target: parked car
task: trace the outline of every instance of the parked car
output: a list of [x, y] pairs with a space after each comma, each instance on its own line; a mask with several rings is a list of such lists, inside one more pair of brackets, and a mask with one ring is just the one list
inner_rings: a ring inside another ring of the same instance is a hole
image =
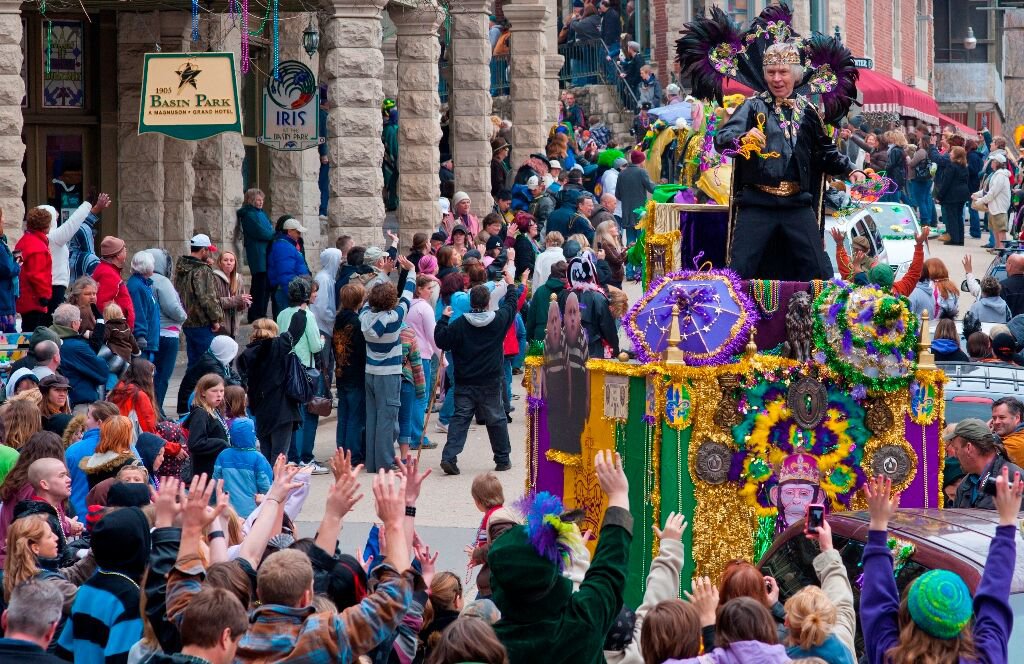
[[[961, 509], [900, 509], [889, 523], [889, 535], [914, 543], [916, 550], [895, 577], [901, 595], [909, 583], [926, 571], [937, 569], [951, 570], [961, 576], [973, 593], [980, 582], [991, 540], [998, 524], [998, 513], [994, 511]], [[812, 563], [819, 550], [817, 544], [804, 537], [802, 520], [780, 534], [758, 564], [762, 572], [775, 578], [778, 583], [781, 603], [807, 585], [819, 585]], [[852, 585], [858, 618], [856, 637], [857, 657], [861, 657], [864, 651], [860, 617], [860, 589], [856, 581], [862, 572], [860, 563], [868, 535], [869, 514], [863, 511], [834, 513], [827, 517], [832, 530], [834, 547], [840, 553]], [[1024, 547], [1018, 541], [1015, 569], [1010, 590], [1010, 605], [1016, 626], [1024, 624]], [[1012, 632], [1008, 649], [1014, 662], [1024, 651], [1024, 630], [1017, 629]]]
[[944, 388], [945, 412], [945, 423], [956, 423], [963, 419], [973, 417], [987, 421], [991, 416], [991, 405], [994, 401], [1007, 396], [1024, 399], [1024, 368], [1002, 363], [976, 363], [945, 362], [936, 364], [946, 373], [948, 380]]
[[[912, 262], [916, 242], [915, 237], [920, 231], [920, 226], [913, 208], [905, 204], [891, 203], [877, 203], [863, 208], [847, 217], [826, 217], [825, 247], [830, 257], [835, 257], [835, 242], [831, 235], [831, 228], [839, 228], [846, 237], [844, 243], [847, 254], [851, 254], [853, 238], [862, 236], [867, 237], [871, 246], [869, 254], [880, 262], [892, 266], [896, 280], [904, 275]], [[928, 258], [928, 248], [925, 244], [925, 257]], [[834, 276], [840, 277], [837, 271]]]

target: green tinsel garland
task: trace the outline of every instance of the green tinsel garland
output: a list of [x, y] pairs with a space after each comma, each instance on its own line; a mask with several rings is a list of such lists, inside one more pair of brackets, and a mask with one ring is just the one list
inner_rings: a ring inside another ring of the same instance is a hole
[[763, 516], [758, 519], [759, 523], [757, 530], [754, 537], [754, 561], [758, 563], [771, 546], [775, 536], [776, 516]]
[[543, 356], [544, 352], [544, 342], [541, 340], [530, 340], [528, 346], [527, 352], [526, 354], [528, 357], [533, 356]]

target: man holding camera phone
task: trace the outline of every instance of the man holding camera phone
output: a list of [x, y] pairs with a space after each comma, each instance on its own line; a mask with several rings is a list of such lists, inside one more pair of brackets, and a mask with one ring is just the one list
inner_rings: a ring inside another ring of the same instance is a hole
[[1024, 474], [1020, 467], [1007, 460], [1001, 440], [979, 419], [969, 418], [959, 422], [952, 432], [947, 433], [944, 437], [947, 444], [947, 454], [957, 458], [967, 476], [958, 488], [951, 508], [971, 508], [995, 510], [995, 479], [1001, 474], [1004, 467], [1009, 469], [1009, 477], [1014, 477], [1016, 473]]

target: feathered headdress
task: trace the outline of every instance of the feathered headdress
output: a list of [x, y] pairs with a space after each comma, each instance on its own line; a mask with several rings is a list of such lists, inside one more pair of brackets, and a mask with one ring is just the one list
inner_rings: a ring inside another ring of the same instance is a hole
[[517, 502], [514, 508], [525, 515], [525, 527], [529, 541], [539, 556], [552, 562], [562, 573], [571, 561], [571, 552], [581, 539], [578, 528], [572, 522], [566, 522], [561, 519], [564, 509], [561, 499], [557, 496], [548, 492], [542, 492], [535, 495], [526, 495]]
[[[710, 16], [700, 17], [686, 24], [677, 43], [677, 58], [684, 76], [689, 76], [693, 95], [701, 99], [713, 99], [722, 104], [722, 90], [725, 79], [732, 79], [758, 92], [768, 90], [763, 71], [766, 64], [799, 64], [806, 69], [795, 90], [799, 94], [820, 95], [825, 122], [833, 122], [844, 116], [855, 99], [858, 74], [851, 52], [832, 37], [815, 32], [808, 38], [801, 37], [792, 27], [792, 13], [788, 6], [780, 5], [767, 7], [744, 32], [718, 7], [712, 7]], [[778, 45], [790, 47], [780, 49]]]

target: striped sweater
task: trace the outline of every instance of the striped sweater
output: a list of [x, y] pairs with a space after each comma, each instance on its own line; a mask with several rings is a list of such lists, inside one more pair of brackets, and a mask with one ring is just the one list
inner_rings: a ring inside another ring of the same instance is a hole
[[416, 277], [415, 271], [410, 271], [397, 306], [392, 310], [372, 311], [367, 303], [359, 313], [360, 324], [366, 343], [366, 373], [376, 375], [403, 375], [403, 351], [400, 334], [406, 314], [410, 308]]
[[140, 587], [123, 575], [98, 571], [79, 589], [58, 642], [57, 652], [62, 658], [78, 663], [106, 662], [110, 663], [127, 662], [129, 650], [143, 635], [143, 623], [139, 609]]
[[410, 326], [403, 326], [400, 332], [400, 338], [403, 359], [402, 368], [403, 381], [413, 384], [418, 399], [423, 399], [426, 393], [425, 376], [423, 370], [422, 361], [415, 332]]

